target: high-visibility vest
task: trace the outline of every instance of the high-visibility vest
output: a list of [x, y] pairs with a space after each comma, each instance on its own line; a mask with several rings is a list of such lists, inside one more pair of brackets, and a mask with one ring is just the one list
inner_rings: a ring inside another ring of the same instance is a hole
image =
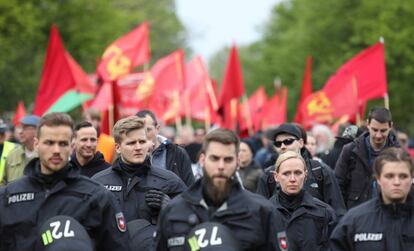
[[4, 142], [3, 151], [0, 157], [0, 182], [3, 180], [4, 176], [4, 172], [5, 168], [6, 160], [7, 155], [16, 147], [16, 144], [11, 142], [6, 141]]

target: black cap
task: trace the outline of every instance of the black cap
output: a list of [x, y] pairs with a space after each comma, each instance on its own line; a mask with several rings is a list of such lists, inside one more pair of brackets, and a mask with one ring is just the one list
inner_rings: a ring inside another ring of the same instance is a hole
[[144, 219], [137, 219], [131, 221], [127, 223], [127, 228], [129, 235], [129, 242], [130, 250], [151, 250], [153, 249], [154, 239], [154, 234], [156, 231], [156, 226], [151, 224], [151, 223]]
[[258, 149], [254, 140], [250, 138], [244, 138], [246, 139], [241, 139], [241, 142], [245, 143], [250, 148], [250, 152], [251, 151], [253, 156], [255, 155]]
[[[186, 237], [185, 242], [185, 250], [192, 251], [190, 250], [209, 251], [236, 251], [241, 250], [238, 242], [233, 236], [235, 235], [227, 227], [222, 224], [215, 222], [208, 222], [197, 225], [193, 228]], [[205, 231], [203, 243], [203, 246], [199, 245], [199, 235], [196, 235], [195, 232], [200, 230]]]
[[288, 134], [293, 136], [297, 138], [297, 139], [301, 139], [302, 138], [302, 134], [299, 128], [295, 125], [291, 123], [284, 123], [275, 129], [269, 131], [267, 135], [268, 139], [274, 141], [278, 135], [283, 134]]
[[71, 217], [62, 215], [53, 217], [48, 220], [41, 226], [40, 231], [40, 248], [35, 250], [54, 251], [92, 251], [94, 250], [92, 242], [88, 234], [85, 229], [78, 221]]

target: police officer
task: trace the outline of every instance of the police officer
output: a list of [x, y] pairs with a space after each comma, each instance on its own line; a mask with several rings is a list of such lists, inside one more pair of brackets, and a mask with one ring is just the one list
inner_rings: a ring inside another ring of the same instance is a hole
[[157, 241], [156, 250], [186, 250], [186, 246], [190, 241], [192, 249], [201, 250], [224, 250], [221, 240], [226, 238], [221, 236], [220, 228], [202, 228], [194, 232], [194, 236], [188, 236], [192, 230], [199, 225], [206, 222], [215, 222], [226, 226], [238, 242], [239, 250], [278, 250], [276, 235], [278, 227], [282, 227], [277, 221], [276, 212], [270, 203], [262, 197], [242, 189], [239, 182], [234, 177], [238, 164], [239, 139], [234, 132], [224, 129], [216, 129], [206, 135], [201, 151], [200, 162], [205, 175], [187, 190], [173, 200], [162, 210], [157, 231]]
[[119, 155], [112, 167], [96, 174], [91, 178], [101, 183], [116, 196], [125, 215], [127, 223], [133, 220], [140, 219], [144, 219], [155, 226], [160, 209], [166, 205], [171, 198], [181, 193], [187, 188], [180, 178], [170, 171], [151, 166], [150, 160], [148, 154], [149, 149], [152, 143], [148, 139], [144, 120], [135, 116], [131, 116], [120, 120], [114, 125], [113, 132], [115, 140], [116, 151]]
[[87, 231], [93, 241], [96, 250], [126, 250], [126, 228], [123, 215], [116, 206], [115, 197], [99, 184], [81, 175], [79, 169], [71, 165], [68, 161], [71, 150], [71, 141], [73, 134], [73, 122], [69, 115], [61, 113], [51, 113], [44, 116], [39, 123], [34, 144], [39, 156], [28, 163], [25, 169], [25, 175], [21, 178], [0, 189], [0, 250], [17, 250], [21, 251], [32, 250], [38, 238], [37, 233], [39, 227], [50, 218], [57, 215], [66, 215], [75, 218]]
[[[274, 140], [274, 147], [278, 154], [281, 154], [287, 151], [294, 151], [301, 154], [306, 164], [308, 175], [303, 188], [310, 193], [314, 197], [330, 205], [335, 211], [337, 216], [342, 216], [345, 214], [346, 210], [338, 183], [332, 170], [327, 166], [315, 160], [312, 160], [309, 153], [304, 145], [304, 140], [306, 137], [297, 126], [292, 123], [285, 123], [269, 133], [268, 137]], [[257, 192], [267, 198], [269, 198], [279, 190], [273, 176], [274, 167], [272, 166], [265, 170], [265, 172], [259, 180]]]
[[379, 187], [379, 195], [364, 203], [349, 210], [347, 214], [343, 217], [332, 233], [330, 241], [331, 250], [357, 251], [358, 250], [391, 250], [395, 251], [404, 250], [414, 250], [414, 203], [412, 191], [411, 192], [414, 169], [413, 161], [408, 154], [401, 148], [390, 147], [381, 152], [374, 162], [374, 171], [375, 179]]
[[287, 248], [290, 250], [327, 250], [328, 244], [329, 236], [336, 223], [336, 216], [334, 210], [327, 204], [315, 198], [302, 188], [308, 173], [304, 160], [299, 153], [291, 151], [287, 151], [278, 156], [275, 166], [274, 178], [280, 186], [280, 191], [269, 199], [283, 217], [286, 231], [278, 233], [278, 236], [287, 236]]

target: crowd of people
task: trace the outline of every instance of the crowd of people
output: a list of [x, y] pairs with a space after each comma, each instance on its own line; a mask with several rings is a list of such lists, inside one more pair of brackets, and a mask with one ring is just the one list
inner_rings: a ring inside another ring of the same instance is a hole
[[50, 113], [41, 117], [30, 115], [23, 117], [14, 135], [4, 123], [0, 124], [0, 250], [192, 250], [414, 250], [414, 204], [412, 184], [414, 172], [412, 140], [406, 133], [394, 125], [390, 111], [382, 107], [374, 107], [369, 112], [364, 126], [345, 124], [339, 127], [335, 135], [327, 125], [316, 125], [307, 131], [300, 124], [286, 123], [270, 128], [253, 136], [241, 139], [234, 131], [218, 128], [208, 130], [184, 126], [176, 133], [174, 128], [161, 125], [154, 113], [148, 110], [139, 111], [136, 115], [118, 120], [112, 128], [113, 146], [104, 151], [98, 145], [103, 142], [96, 116], [85, 116], [78, 124], [66, 113]]

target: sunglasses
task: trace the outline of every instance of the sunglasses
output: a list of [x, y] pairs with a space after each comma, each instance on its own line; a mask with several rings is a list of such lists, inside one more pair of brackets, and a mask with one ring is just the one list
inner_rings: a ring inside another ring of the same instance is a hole
[[293, 138], [290, 138], [286, 139], [282, 141], [274, 141], [274, 146], [278, 148], [280, 148], [282, 145], [283, 144], [286, 146], [288, 146], [292, 144], [293, 142], [297, 140], [298, 139]]

